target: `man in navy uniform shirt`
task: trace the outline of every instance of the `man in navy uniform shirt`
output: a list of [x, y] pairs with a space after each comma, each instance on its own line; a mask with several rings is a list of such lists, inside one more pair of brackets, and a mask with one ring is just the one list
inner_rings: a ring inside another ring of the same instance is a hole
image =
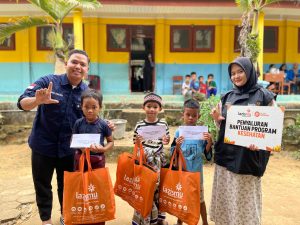
[[[76, 49], [69, 52], [68, 60], [65, 65], [66, 70], [66, 74], [60, 75], [50, 75], [42, 77], [29, 86], [22, 95], [18, 98], [18, 107], [22, 110], [31, 110], [38, 106], [37, 111], [34, 121], [31, 134], [29, 138], [29, 145], [32, 150], [32, 172], [36, 195], [36, 199], [42, 224], [52, 224], [51, 218], [52, 204], [52, 190], [51, 181], [55, 168], [57, 176], [58, 196], [62, 210], [63, 190], [63, 177], [64, 171], [73, 171], [74, 163], [74, 150], [70, 149], [70, 141], [72, 133], [72, 129], [75, 121], [83, 116], [80, 100], [81, 93], [89, 87], [81, 80], [87, 76], [90, 61], [86, 51]], [[61, 216], [61, 222], [63, 225], [63, 220]]]

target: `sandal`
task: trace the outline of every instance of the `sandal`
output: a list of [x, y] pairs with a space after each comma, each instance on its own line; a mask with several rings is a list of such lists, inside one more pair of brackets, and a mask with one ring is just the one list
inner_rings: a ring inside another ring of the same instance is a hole
[[62, 215], [60, 218], [60, 223], [61, 225], [65, 225], [64, 221], [64, 217]]
[[53, 225], [52, 221], [51, 222], [47, 222], [47, 223], [41, 225]]
[[183, 225], [183, 222], [182, 221], [178, 219], [176, 224], [173, 225]]

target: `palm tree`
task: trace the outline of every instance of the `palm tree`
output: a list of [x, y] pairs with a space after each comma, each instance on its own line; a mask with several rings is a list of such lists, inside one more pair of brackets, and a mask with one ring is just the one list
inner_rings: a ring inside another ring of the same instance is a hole
[[[254, 65], [256, 65], [257, 59], [260, 52], [261, 51], [258, 40], [258, 36], [259, 32], [258, 27], [258, 21], [259, 13], [262, 12], [263, 8], [273, 3], [281, 1], [279, 0], [235, 0], [236, 4], [242, 9], [243, 13], [242, 18], [241, 17], [242, 22], [241, 26], [242, 28], [239, 35], [239, 43], [241, 47], [241, 56], [243, 56], [250, 57], [254, 63]], [[252, 29], [250, 23], [251, 16], [253, 13], [253, 20]]]
[[94, 9], [99, 7], [102, 5], [96, 0], [26, 0], [36, 6], [45, 13], [45, 16], [37, 17], [21, 17], [11, 18], [11, 22], [4, 24], [0, 24], [0, 43], [3, 43], [5, 39], [9, 37], [16, 32], [32, 27], [43, 26], [49, 26], [52, 28], [47, 37], [49, 42], [54, 52], [56, 61], [55, 62], [55, 74], [64, 73], [60, 68], [64, 68], [61, 64], [64, 64], [65, 59], [68, 49], [68, 45], [63, 39], [63, 29], [62, 24], [65, 17], [70, 14], [70, 12], [76, 8], [80, 7], [88, 9]]

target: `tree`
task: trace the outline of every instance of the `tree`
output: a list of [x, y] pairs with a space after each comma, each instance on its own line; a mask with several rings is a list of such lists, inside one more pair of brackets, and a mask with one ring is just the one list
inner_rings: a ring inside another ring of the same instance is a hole
[[67, 43], [63, 39], [63, 29], [62, 24], [65, 17], [70, 14], [71, 11], [78, 7], [89, 9], [94, 9], [99, 7], [102, 5], [96, 0], [26, 0], [36, 6], [45, 13], [45, 16], [37, 17], [17, 17], [13, 18], [6, 24], [0, 24], [0, 43], [3, 43], [6, 38], [9, 37], [16, 32], [27, 29], [31, 27], [45, 26], [49, 26], [52, 28], [47, 37], [49, 42], [54, 52], [56, 61], [55, 62], [55, 73], [65, 72], [60, 70], [62, 64], [64, 64], [66, 55], [68, 51], [68, 47]]
[[[241, 29], [238, 40], [241, 47], [241, 56], [250, 57], [256, 66], [258, 56], [261, 50], [259, 44], [258, 37], [259, 33], [258, 26], [258, 21], [259, 13], [262, 12], [263, 8], [273, 3], [281, 1], [279, 0], [235, 0], [236, 4], [242, 9], [243, 13], [241, 20], [242, 20]], [[252, 29], [250, 23], [251, 15], [253, 15], [253, 20]]]

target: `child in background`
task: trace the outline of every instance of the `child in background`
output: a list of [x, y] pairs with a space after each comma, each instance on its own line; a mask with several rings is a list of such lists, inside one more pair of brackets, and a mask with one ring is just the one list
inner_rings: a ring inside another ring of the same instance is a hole
[[200, 85], [199, 92], [200, 93], [201, 93], [205, 95], [206, 97], [207, 91], [207, 87], [205, 83], [204, 82], [204, 76], [200, 76], [198, 77], [199, 83], [199, 87]]
[[188, 73], [185, 77], [185, 80], [182, 85], [182, 95], [184, 96], [184, 100], [185, 99], [191, 98], [192, 94], [192, 92], [190, 86], [190, 79], [191, 77]]
[[[105, 167], [105, 157], [104, 153], [112, 149], [114, 144], [111, 130], [105, 121], [99, 118], [99, 112], [101, 111], [103, 98], [101, 94], [95, 90], [89, 89], [82, 93], [81, 98], [81, 106], [84, 116], [83, 118], [79, 119], [75, 122], [73, 130], [73, 134], [91, 133], [95, 133], [100, 134], [100, 143], [90, 145], [90, 157], [91, 165], [93, 169]], [[75, 169], [78, 170], [79, 166], [79, 160], [82, 153], [84, 153], [84, 149], [77, 149], [75, 155]], [[103, 225], [106, 223], [104, 222], [93, 224], [94, 225]], [[106, 140], [108, 144], [104, 145], [104, 137]], [[85, 164], [85, 170], [87, 167]]]
[[[186, 170], [193, 172], [200, 172], [201, 176], [200, 205], [200, 212], [203, 224], [204, 225], [208, 225], [206, 207], [204, 199], [203, 178], [203, 169], [202, 154], [204, 154], [207, 160], [211, 160], [212, 156], [212, 141], [210, 133], [204, 133], [203, 136], [204, 140], [200, 140], [200, 135], [198, 140], [190, 140], [186, 139], [182, 136], [179, 136], [179, 130], [177, 129], [174, 136], [174, 139], [171, 146], [171, 152], [175, 151], [175, 147], [181, 150], [184, 156], [186, 163]], [[197, 121], [200, 116], [199, 111], [200, 107], [198, 101], [194, 100], [195, 99], [191, 99], [184, 102], [183, 120], [185, 126], [196, 126]], [[177, 225], [183, 225], [182, 221], [178, 219], [177, 221]]]
[[192, 80], [190, 86], [191, 89], [193, 94], [199, 92], [199, 80], [198, 82], [196, 72], [191, 72], [191, 78]]
[[217, 93], [217, 89], [216, 82], [214, 80], [214, 75], [212, 74], [208, 74], [207, 85], [207, 95], [208, 99], [211, 95], [216, 95]]
[[270, 64], [269, 67], [269, 71], [267, 72], [272, 73], [277, 73], [277, 69], [275, 65], [274, 64]]
[[[163, 150], [163, 145], [167, 145], [170, 140], [168, 124], [163, 120], [157, 118], [158, 114], [162, 109], [162, 100], [160, 96], [153, 93], [148, 93], [144, 98], [143, 108], [147, 117], [144, 120], [137, 122], [134, 132], [133, 142], [138, 144], [142, 143], [143, 145], [147, 163], [151, 166], [159, 173], [161, 166], [166, 165], [166, 158], [165, 154]], [[165, 225], [169, 224], [165, 220], [166, 216], [165, 213], [158, 211], [158, 203], [159, 195], [158, 188], [159, 182], [157, 188], [154, 195], [152, 211], [148, 217], [144, 219], [136, 210], [134, 213], [132, 221], [132, 225]], [[149, 126], [154, 126], [164, 126], [166, 130], [166, 135], [160, 139], [154, 140], [143, 140], [142, 136], [138, 135], [138, 129], [142, 127]]]
[[300, 86], [300, 84], [298, 80], [300, 78], [298, 78], [300, 74], [300, 70], [297, 63], [294, 63], [293, 66], [294, 67], [290, 70], [288, 70], [286, 78], [285, 78], [287, 83], [289, 83], [291, 88], [291, 93], [293, 94], [297, 94], [297, 89], [298, 87], [296, 86]]
[[188, 73], [185, 77], [185, 80], [182, 85], [182, 95], [184, 95], [184, 96], [191, 90], [190, 87], [190, 79], [191, 77]]

